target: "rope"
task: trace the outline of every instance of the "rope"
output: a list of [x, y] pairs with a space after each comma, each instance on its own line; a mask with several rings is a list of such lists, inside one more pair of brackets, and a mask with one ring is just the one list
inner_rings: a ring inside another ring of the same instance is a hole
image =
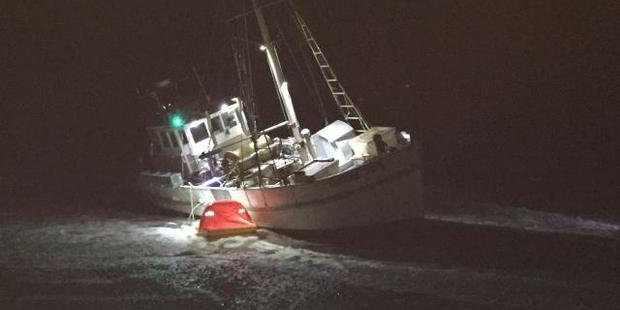
[[188, 217], [189, 222], [190, 221], [192, 221], [195, 219], [194, 216], [194, 212], [195, 208], [193, 198], [193, 184], [190, 182], [187, 183], [190, 185], [190, 213]]

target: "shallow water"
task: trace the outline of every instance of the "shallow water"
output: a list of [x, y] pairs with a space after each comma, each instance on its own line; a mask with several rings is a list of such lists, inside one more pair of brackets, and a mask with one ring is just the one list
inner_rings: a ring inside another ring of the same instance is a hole
[[495, 309], [499, 308], [578, 309], [614, 308], [620, 301], [619, 237], [620, 225], [616, 223], [529, 210], [523, 207], [510, 207], [434, 198], [427, 219], [370, 228], [318, 233], [278, 232], [261, 229], [253, 236], [233, 237], [210, 241], [195, 235], [195, 224], [183, 216], [99, 208], [95, 210], [24, 216], [17, 213], [3, 214], [0, 231], [0, 302], [4, 308], [137, 308], [183, 308], [264, 309], [296, 308], [311, 309], [350, 308]]

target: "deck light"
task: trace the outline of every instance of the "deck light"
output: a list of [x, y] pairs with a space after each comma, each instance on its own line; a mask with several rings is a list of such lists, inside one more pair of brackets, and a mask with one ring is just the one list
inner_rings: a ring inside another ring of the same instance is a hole
[[205, 212], [204, 215], [204, 216], [208, 217], [212, 217], [215, 216], [215, 212], [211, 210], [209, 210]]

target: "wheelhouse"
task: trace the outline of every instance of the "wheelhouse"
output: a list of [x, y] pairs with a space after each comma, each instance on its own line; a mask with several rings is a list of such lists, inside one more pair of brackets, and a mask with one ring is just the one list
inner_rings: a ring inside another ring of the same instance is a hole
[[246, 119], [241, 110], [241, 105], [238, 101], [230, 105], [222, 105], [220, 111], [211, 114], [207, 117], [194, 120], [178, 127], [170, 126], [151, 126], [146, 128], [150, 142], [150, 155], [153, 160], [155, 170], [169, 172], [180, 172], [184, 177], [191, 175], [201, 169], [199, 155], [207, 153], [221, 146], [231, 145], [248, 137], [249, 133]]

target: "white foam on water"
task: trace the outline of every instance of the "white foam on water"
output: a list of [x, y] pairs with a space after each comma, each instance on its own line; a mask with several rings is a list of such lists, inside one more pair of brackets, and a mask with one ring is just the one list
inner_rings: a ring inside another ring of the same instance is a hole
[[[410, 295], [428, 296], [451, 303], [470, 303], [500, 307], [551, 308], [578, 309], [582, 306], [610, 305], [619, 301], [615, 296], [616, 284], [584, 280], [568, 282], [560, 279], [545, 278], [537, 274], [513, 274], [505, 271], [447, 267], [412, 262], [390, 262], [322, 251], [320, 246], [261, 229], [254, 236], [236, 236], [210, 241], [195, 234], [197, 223], [178, 218], [152, 216], [109, 218], [86, 216], [51, 219], [43, 223], [7, 223], [0, 228], [0, 240], [4, 250], [0, 252], [0, 266], [4, 271], [17, 270], [13, 275], [18, 282], [29, 283], [91, 285], [105, 287], [127, 282], [148, 281], [172, 289], [180, 299], [203, 298], [231, 307], [278, 308], [285, 304], [304, 308], [306, 300], [332, 300], [345, 297], [347, 287], [373, 292], [392, 292]], [[479, 204], [474, 208], [446, 208], [428, 215], [429, 219], [479, 225], [505, 226], [518, 229], [604, 236], [615, 236], [620, 228], [618, 224], [520, 208], [505, 207], [493, 204]], [[125, 300], [157, 298], [138, 290], [126, 292]], [[33, 293], [32, 299], [54, 300], [55, 296]], [[92, 296], [78, 296], [76, 300], [95, 300]], [[162, 294], [162, 302], [174, 296]], [[117, 297], [105, 295], [103, 299]]]

